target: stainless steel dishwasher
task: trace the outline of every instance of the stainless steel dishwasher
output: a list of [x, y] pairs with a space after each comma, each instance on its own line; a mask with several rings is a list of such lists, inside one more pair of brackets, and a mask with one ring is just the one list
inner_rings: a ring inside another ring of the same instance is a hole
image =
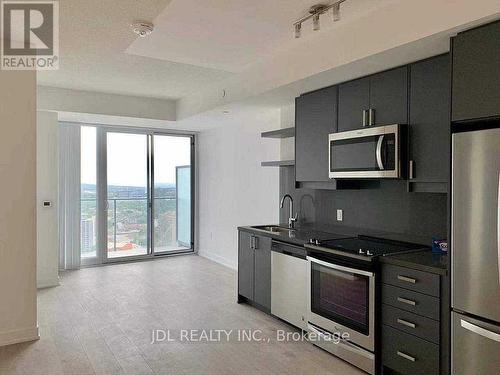
[[305, 248], [284, 243], [273, 240], [272, 244], [271, 263], [272, 267], [271, 282], [271, 313], [289, 323], [299, 328], [303, 329], [307, 329], [307, 320], [306, 316], [307, 308], [307, 270], [308, 264], [306, 258], [307, 254]]

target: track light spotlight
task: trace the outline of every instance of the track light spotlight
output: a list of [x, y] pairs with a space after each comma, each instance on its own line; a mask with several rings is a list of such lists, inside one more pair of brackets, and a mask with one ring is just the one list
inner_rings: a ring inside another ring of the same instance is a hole
[[332, 8], [332, 17], [334, 22], [339, 21], [341, 17], [340, 14], [340, 3], [336, 3]]
[[321, 14], [317, 13], [313, 15], [313, 30], [316, 31], [320, 30], [320, 15]]
[[295, 23], [294, 30], [294, 34], [295, 38], [300, 38], [301, 36], [301, 29], [302, 25], [301, 23], [297, 23], [296, 25]]

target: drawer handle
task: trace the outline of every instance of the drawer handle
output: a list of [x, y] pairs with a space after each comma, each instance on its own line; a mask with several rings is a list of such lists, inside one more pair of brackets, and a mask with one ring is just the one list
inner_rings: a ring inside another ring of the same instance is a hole
[[412, 306], [416, 306], [416, 301], [410, 300], [405, 298], [399, 297], [397, 299], [398, 303], [399, 302], [407, 304]]
[[416, 360], [416, 358], [409, 355], [403, 352], [399, 351], [397, 351], [397, 355], [403, 358], [412, 362], [415, 362]]
[[416, 328], [416, 324], [414, 323], [409, 322], [405, 320], [401, 319], [398, 318], [397, 320], [397, 324], [398, 323], [405, 326], [412, 328]]
[[417, 280], [416, 279], [401, 275], [398, 275], [397, 278], [398, 280], [414, 284], [416, 284]]

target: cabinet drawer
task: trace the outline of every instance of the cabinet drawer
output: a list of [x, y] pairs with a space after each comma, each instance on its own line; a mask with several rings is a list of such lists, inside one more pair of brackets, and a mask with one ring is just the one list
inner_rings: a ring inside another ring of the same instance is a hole
[[407, 289], [426, 294], [437, 297], [440, 295], [440, 276], [438, 275], [403, 267], [391, 265], [383, 265], [382, 270], [382, 283], [389, 284]]
[[439, 346], [434, 344], [384, 325], [382, 328], [382, 364], [402, 374], [417, 375], [426, 375], [439, 374]]
[[430, 296], [389, 285], [384, 284], [382, 287], [382, 302], [388, 305], [423, 316], [431, 318], [438, 321], [440, 317], [440, 302], [438, 298]]
[[387, 325], [413, 335], [434, 343], [439, 344], [439, 334], [440, 324], [438, 321], [408, 312], [388, 305], [382, 305], [382, 321], [384, 325]]

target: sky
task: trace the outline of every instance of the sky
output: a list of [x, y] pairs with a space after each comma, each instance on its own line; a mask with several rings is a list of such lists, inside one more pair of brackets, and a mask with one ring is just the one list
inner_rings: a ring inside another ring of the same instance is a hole
[[[145, 187], [147, 182], [147, 136], [143, 134], [115, 133], [110, 132], [107, 136], [108, 184], [113, 185], [138, 186]], [[155, 183], [175, 183], [175, 166], [190, 165], [191, 154], [190, 137], [155, 135], [154, 140], [155, 164]], [[81, 183], [90, 184], [96, 184], [96, 128], [83, 126], [81, 130]]]

